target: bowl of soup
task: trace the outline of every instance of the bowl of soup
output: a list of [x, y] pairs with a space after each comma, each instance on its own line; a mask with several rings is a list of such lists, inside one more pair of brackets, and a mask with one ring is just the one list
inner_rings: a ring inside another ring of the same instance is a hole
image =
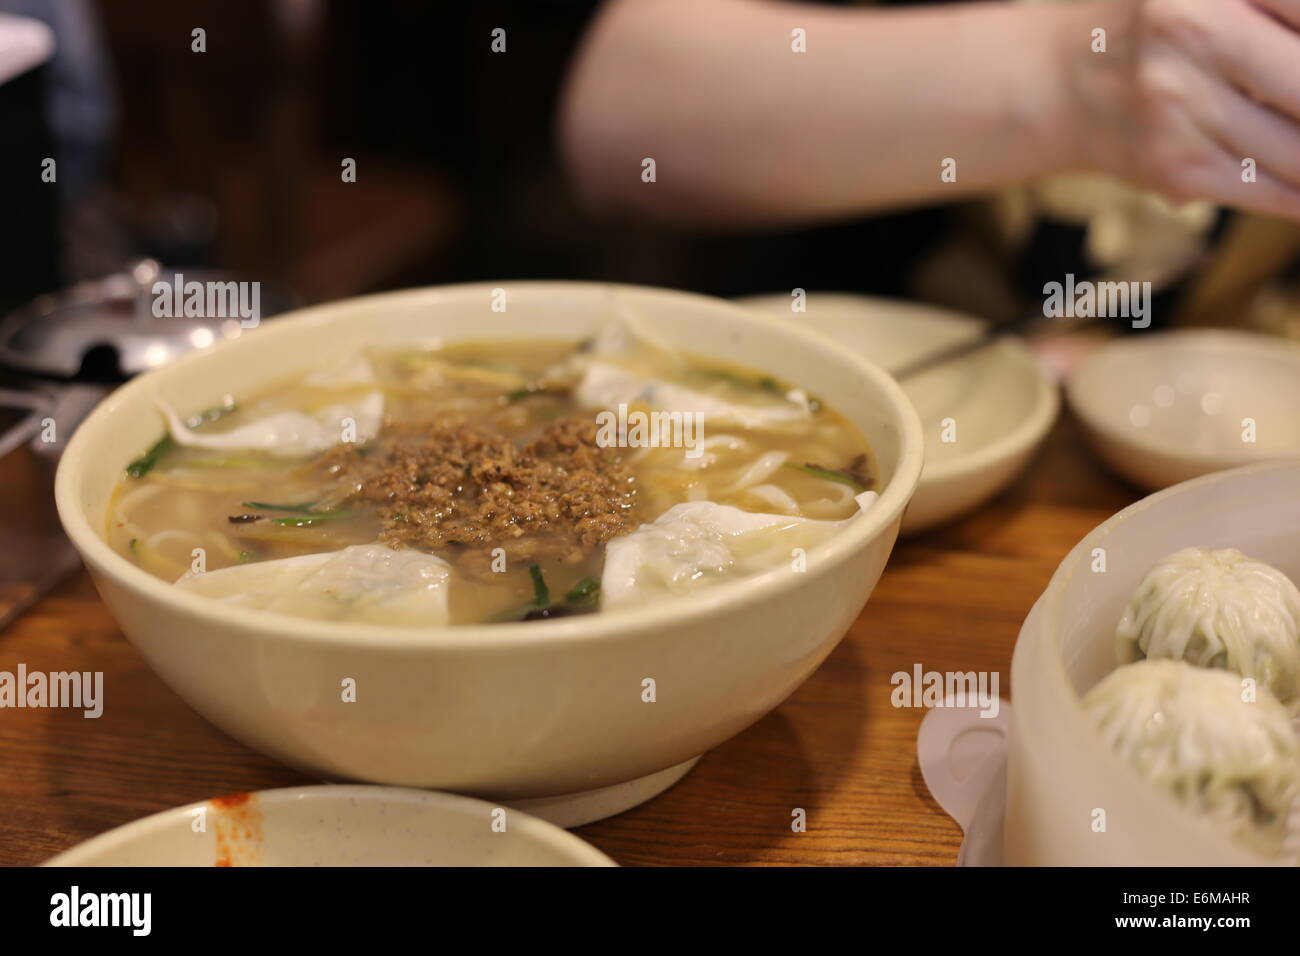
[[74, 434], [55, 480], [60, 519], [124, 632], [165, 682], [212, 723], [249, 746], [317, 777], [452, 791], [502, 800], [568, 826], [620, 811], [675, 782], [702, 754], [770, 712], [815, 670], [862, 610], [887, 560], [920, 472], [923, 446], [917, 416], [897, 385], [881, 369], [823, 339], [716, 299], [666, 290], [597, 284], [528, 282], [432, 288], [349, 300], [303, 310], [138, 378], [109, 396]]

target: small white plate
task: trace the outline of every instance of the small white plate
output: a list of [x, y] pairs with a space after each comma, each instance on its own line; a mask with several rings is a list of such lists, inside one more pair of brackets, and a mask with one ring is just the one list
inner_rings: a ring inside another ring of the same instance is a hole
[[1099, 455], [1120, 474], [1145, 489], [1157, 490], [1203, 474], [1266, 460], [1300, 456], [1300, 347], [1280, 338], [1246, 332], [1200, 330], [1141, 335], [1109, 342], [1081, 364], [1067, 383], [1067, 398]]
[[[1009, 337], [979, 351], [912, 376], [900, 383], [922, 419], [925, 439], [925, 462], [919, 485], [903, 519], [902, 534], [922, 531], [973, 510], [1012, 483], [1055, 421], [1059, 408], [1058, 391], [1020, 340]], [[792, 312], [790, 294], [755, 296], [736, 301], [819, 332], [891, 371], [945, 347], [977, 336], [985, 325], [979, 320], [934, 307], [896, 300], [831, 293], [809, 293], [805, 313]]]
[[615, 866], [609, 858], [579, 838], [555, 826], [514, 809], [471, 798], [433, 791], [361, 785], [324, 785], [235, 795], [165, 811], [107, 832], [49, 860], [50, 866]]

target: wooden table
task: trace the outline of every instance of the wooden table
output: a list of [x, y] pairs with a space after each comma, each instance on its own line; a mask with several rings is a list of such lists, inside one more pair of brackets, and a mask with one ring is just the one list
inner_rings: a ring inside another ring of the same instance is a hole
[[[773, 714], [708, 754], [681, 783], [647, 804], [576, 831], [621, 864], [711, 864], [952, 865], [962, 834], [930, 796], [917, 770], [914, 742], [923, 711], [890, 705], [890, 675], [920, 662], [925, 670], [999, 671], [1003, 697], [1009, 694], [1011, 652], [1023, 619], [1065, 553], [1091, 528], [1140, 495], [1106, 474], [1084, 449], [1076, 424], [1065, 417], [1027, 473], [995, 501], [967, 519], [899, 544], [864, 613], [819, 671]], [[226, 793], [316, 782], [243, 747], [201, 719], [154, 675], [116, 626], [84, 572], [77, 573], [0, 635], [0, 670], [103, 670], [112, 703], [97, 721], [70, 710], [0, 710], [0, 864], [32, 865], [99, 833], [157, 811]], [[792, 809], [807, 810], [807, 832], [791, 832]]]

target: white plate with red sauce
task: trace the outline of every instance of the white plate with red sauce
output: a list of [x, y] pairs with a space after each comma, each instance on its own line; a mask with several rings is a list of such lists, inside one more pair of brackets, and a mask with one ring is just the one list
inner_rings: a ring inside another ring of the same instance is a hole
[[162, 812], [102, 834], [46, 862], [52, 866], [615, 866], [607, 856], [569, 832], [512, 808], [462, 796], [433, 791], [361, 785], [324, 785], [228, 795]]

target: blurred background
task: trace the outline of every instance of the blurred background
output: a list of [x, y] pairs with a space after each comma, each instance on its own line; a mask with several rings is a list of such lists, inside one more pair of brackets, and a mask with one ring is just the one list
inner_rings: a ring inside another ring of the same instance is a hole
[[[145, 0], [2, 0], [0, 9], [49, 20], [66, 49], [9, 95], [5, 115], [25, 104], [25, 129], [7, 128], [9, 182], [22, 215], [5, 219], [6, 246], [30, 253], [5, 276], [6, 305], [76, 279], [100, 276], [143, 254], [177, 266], [213, 266], [287, 284], [305, 302], [422, 283], [527, 277], [617, 279], [729, 294], [802, 286], [903, 293], [910, 262], [932, 243], [947, 212], [936, 210], [785, 234], [707, 236], [592, 218], [578, 208], [560, 167], [554, 143], [555, 107], [566, 65], [597, 3], [586, 0], [534, 0], [524, 3], [435, 4], [390, 0], [362, 3], [321, 0], [201, 0], [183, 5]], [[33, 96], [40, 84], [53, 123], [75, 111], [75, 122], [63, 130], [41, 130]], [[61, 160], [58, 188], [43, 190], [34, 175], [48, 154]], [[492, 54], [489, 35], [495, 26], [507, 29], [507, 52]], [[356, 183], [341, 182], [341, 158], [357, 159]], [[191, 52], [191, 29], [206, 29], [207, 52]]]
[[[705, 233], [592, 216], [578, 206], [555, 149], [555, 108], [567, 64], [598, 4], [585, 0], [458, 4], [335, 0], [0, 0], [0, 10], [46, 21], [55, 40], [51, 57], [0, 85], [0, 194], [5, 209], [0, 304], [5, 312], [35, 295], [114, 272], [143, 256], [176, 268], [209, 267], [277, 285], [304, 303], [417, 284], [532, 277], [602, 279], [670, 286], [726, 296], [800, 288], [903, 296], [951, 306], [991, 319], [1008, 319], [1041, 302], [1043, 281], [1118, 269], [1129, 280], [1159, 274], [1156, 322], [1248, 325], [1300, 338], [1296, 293], [1299, 240], [1292, 226], [1204, 209], [1177, 218], [1153, 206], [1130, 212], [1116, 261], [1099, 261], [1089, 213], [1055, 211], [1049, 197], [1027, 191], [976, 202], [782, 231]], [[41, 162], [52, 155], [59, 163], [56, 183], [40, 181]], [[491, 52], [491, 30], [507, 29], [507, 52]], [[357, 160], [356, 183], [341, 181], [344, 157]], [[205, 30], [205, 53], [192, 51], [195, 27]]]
[[[773, 232], [710, 234], [592, 216], [577, 204], [555, 149], [555, 109], [566, 66], [598, 4], [583, 0], [448, 4], [331, 0], [0, 0], [0, 10], [48, 22], [57, 43], [48, 61], [0, 86], [3, 109], [4, 260], [0, 299], [6, 311], [34, 295], [114, 271], [145, 255], [177, 268], [212, 267], [283, 287], [303, 304], [399, 286], [534, 277], [628, 281], [729, 295], [801, 288], [909, 296], [1004, 320], [1040, 299], [1044, 278], [1097, 273], [1104, 263], [1089, 260], [1086, 219], [1024, 213], [1024, 195]], [[1157, 324], [1172, 320], [1175, 299], [1186, 321], [1294, 325], [1295, 229], [1256, 221], [1234, 268], [1246, 273], [1191, 295], [1186, 281], [1170, 284], [1156, 306]], [[1215, 211], [1135, 243], [1166, 247], [1181, 265], [1234, 231], [1234, 218]], [[55, 184], [38, 179], [46, 156], [60, 163]], [[490, 52], [493, 27], [507, 29], [507, 52]], [[356, 182], [341, 181], [342, 157], [356, 159]], [[205, 30], [205, 53], [191, 51], [195, 26]]]

